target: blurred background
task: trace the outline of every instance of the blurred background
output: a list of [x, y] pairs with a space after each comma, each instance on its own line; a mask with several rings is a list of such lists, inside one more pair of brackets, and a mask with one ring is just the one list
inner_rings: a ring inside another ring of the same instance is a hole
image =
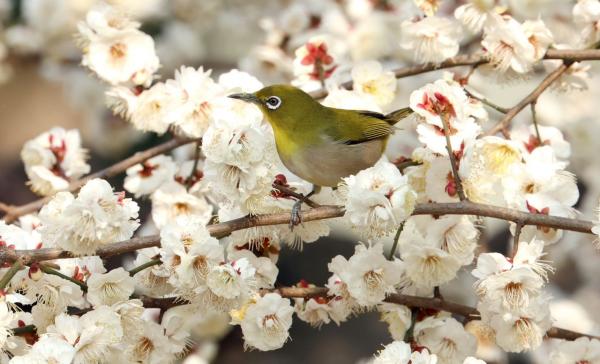
[[[327, 35], [347, 65], [360, 60], [379, 59], [387, 69], [409, 64], [413, 58], [398, 47], [400, 22], [420, 13], [412, 0], [331, 0], [317, 1], [265, 0], [107, 0], [143, 23], [142, 29], [153, 36], [162, 66], [160, 74], [169, 79], [180, 65], [213, 69], [213, 76], [236, 67], [249, 72], [266, 84], [292, 81], [294, 50], [315, 35]], [[159, 142], [160, 136], [138, 133], [124, 121], [112, 115], [105, 105], [104, 92], [107, 87], [80, 65], [81, 52], [75, 45], [76, 25], [97, 2], [92, 0], [0, 0], [0, 202], [21, 204], [37, 198], [25, 185], [26, 178], [19, 155], [23, 143], [54, 126], [79, 129], [90, 155], [92, 170], [96, 170]], [[291, 332], [291, 341], [279, 351], [244, 353], [239, 326], [221, 340], [214, 362], [219, 363], [302, 363], [306, 362], [351, 363], [366, 359], [392, 339], [376, 313], [361, 314], [338, 328], [333, 323], [316, 330], [295, 319]], [[541, 124], [558, 126], [572, 146], [572, 162], [569, 169], [578, 176], [581, 196], [578, 208], [586, 219], [592, 219], [600, 191], [600, 145], [596, 140], [600, 134], [598, 66], [593, 64], [585, 88], [567, 93], [551, 91], [543, 95], [538, 104], [538, 116]], [[548, 292], [556, 298], [552, 311], [559, 327], [599, 334], [600, 310], [600, 256], [590, 237], [567, 232], [562, 240], [550, 248], [548, 257], [557, 269]], [[328, 277], [327, 264], [335, 254], [352, 255], [356, 238], [340, 232], [316, 244], [307, 245], [302, 252], [283, 250], [279, 264], [281, 285], [290, 285], [304, 279], [322, 285]], [[570, 12], [574, 2], [565, 0], [507, 1], [513, 15], [519, 19], [542, 17], [560, 43], [571, 43], [578, 33], [571, 26]], [[483, 72], [476, 72], [471, 79], [471, 87], [500, 105], [510, 107], [537, 85], [545, 70], [541, 67], [534, 76], [500, 84]], [[505, 251], [509, 235], [505, 223], [485, 220], [481, 251]], [[456, 280], [441, 289], [447, 299], [474, 305], [475, 297], [462, 295], [473, 282], [468, 269]], [[441, 71], [400, 80], [396, 105], [405, 106], [411, 91], [443, 75]], [[489, 363], [524, 363], [539, 362], [537, 354], [506, 357], [489, 344]], [[470, 53], [481, 48], [476, 34], [465, 38], [462, 53]], [[461, 1], [440, 1], [440, 13], [450, 16]], [[524, 111], [514, 122], [529, 122], [531, 116]], [[414, 140], [400, 148], [405, 154], [417, 144]], [[342, 63], [341, 81], [350, 79]], [[111, 181], [118, 188], [122, 185], [122, 176]], [[492, 122], [500, 115], [489, 109]], [[468, 69], [452, 70], [463, 76]]]

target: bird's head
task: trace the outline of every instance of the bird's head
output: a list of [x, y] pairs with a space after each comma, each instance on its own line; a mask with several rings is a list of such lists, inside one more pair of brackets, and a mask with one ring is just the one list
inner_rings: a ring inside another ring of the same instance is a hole
[[308, 94], [300, 89], [290, 85], [270, 85], [254, 93], [241, 93], [229, 95], [229, 97], [251, 103], [256, 104], [261, 110], [266, 119], [275, 127], [282, 128], [296, 127], [305, 116], [317, 107], [321, 105]]

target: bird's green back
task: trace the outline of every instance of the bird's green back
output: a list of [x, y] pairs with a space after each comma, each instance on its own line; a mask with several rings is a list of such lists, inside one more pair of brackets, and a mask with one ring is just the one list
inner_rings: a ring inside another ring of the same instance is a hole
[[264, 88], [255, 94], [261, 99], [265, 99], [271, 96], [278, 96], [281, 100], [281, 106], [276, 110], [270, 110], [265, 105], [261, 106], [264, 115], [273, 128], [279, 154], [286, 155], [297, 153], [300, 148], [308, 148], [325, 143], [358, 144], [371, 140], [381, 138], [385, 139], [395, 131], [393, 125], [402, 118], [406, 116], [407, 112], [396, 112], [386, 116], [375, 112], [339, 109], [323, 106], [306, 93], [292, 86], [284, 85], [275, 85]]

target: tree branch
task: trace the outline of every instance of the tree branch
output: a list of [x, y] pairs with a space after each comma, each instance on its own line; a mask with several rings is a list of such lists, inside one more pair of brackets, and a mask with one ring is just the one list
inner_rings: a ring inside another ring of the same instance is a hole
[[463, 88], [466, 94], [470, 97], [474, 99], [479, 101], [485, 105], [501, 113], [507, 114], [506, 113], [511, 109], [504, 107], [500, 106], [487, 99], [486, 97], [477, 95], [473, 92], [467, 89], [468, 88]]
[[449, 118], [448, 113], [442, 113], [441, 121], [442, 120], [444, 134], [446, 142], [446, 147], [448, 154], [450, 162], [453, 178], [456, 185], [456, 190], [458, 194], [460, 201], [465, 201], [466, 197], [463, 188], [461, 179], [458, 172], [458, 167], [457, 160], [451, 145], [450, 135]]
[[[153, 157], [170, 151], [178, 147], [198, 140], [199, 139], [176, 137], [168, 141], [138, 153], [130, 157], [116, 163], [104, 169], [74, 181], [70, 183], [68, 191], [73, 192], [78, 190], [89, 181], [96, 178], [110, 178], [123, 172], [127, 169], [135, 165], [143, 162]], [[38, 211], [41, 207], [52, 199], [51, 195], [20, 206], [9, 206], [4, 205], [0, 210], [4, 210], [6, 214], [3, 218], [6, 223], [11, 223], [21, 216]]]
[[[414, 296], [402, 294], [391, 294], [386, 297], [385, 302], [403, 305], [413, 308], [417, 308], [430, 309], [444, 311], [472, 319], [479, 319], [480, 315], [478, 311], [472, 307], [456, 303], [450, 302], [440, 298], [433, 298]], [[308, 288], [292, 287], [281, 287], [270, 290], [262, 290], [260, 294], [265, 294], [271, 292], [275, 292], [286, 298], [307, 298], [328, 295], [328, 289], [324, 287], [312, 287]], [[143, 296], [140, 298], [146, 308], [154, 307], [155, 308], [168, 309], [180, 305], [187, 304], [187, 302], [175, 297], [167, 298], [155, 298]], [[580, 337], [587, 337], [596, 339], [600, 339], [599, 337], [580, 333], [560, 328], [552, 327], [547, 331], [546, 336], [550, 338], [556, 338], [568, 340], [574, 340]]]
[[[423, 64], [404, 67], [393, 70], [396, 78], [402, 78], [438, 70], [462, 66], [476, 66], [490, 62], [484, 53], [478, 53], [470, 55], [459, 55], [449, 59], [439, 64]], [[559, 59], [567, 62], [571, 62], [591, 60], [600, 60], [600, 49], [568, 50], [548, 49], [543, 59]], [[310, 93], [314, 98], [319, 99], [326, 97], [328, 93], [326, 89], [322, 88]], [[353, 81], [348, 81], [339, 85], [343, 88], [352, 89]]]
[[[469, 215], [494, 218], [526, 225], [542, 226], [552, 228], [592, 234], [593, 223], [590, 221], [566, 218], [541, 214], [535, 214], [502, 207], [465, 201], [453, 203], [425, 203], [416, 205], [413, 215]], [[249, 216], [217, 224], [207, 226], [208, 231], [213, 237], [220, 238], [227, 236], [235, 231], [253, 227], [285, 224], [289, 224], [290, 216], [289, 212]], [[3, 248], [0, 251], [0, 264], [6, 262], [13, 262], [19, 258], [24, 265], [39, 261], [73, 257], [69, 252], [56, 248], [47, 248], [31, 250], [15, 250]], [[104, 246], [97, 251], [96, 255], [104, 258], [160, 245], [160, 239], [158, 235], [143, 237], [138, 237]], [[343, 206], [327, 205], [300, 212], [303, 221], [329, 219], [343, 216], [345, 212]]]
[[505, 115], [495, 126], [485, 133], [485, 135], [493, 135], [499, 132], [502, 132], [506, 134], [506, 131], [512, 121], [517, 114], [530, 104], [536, 102], [540, 95], [567, 70], [571, 63], [564, 63], [549, 74], [544, 79], [536, 88], [516, 105], [509, 110]]

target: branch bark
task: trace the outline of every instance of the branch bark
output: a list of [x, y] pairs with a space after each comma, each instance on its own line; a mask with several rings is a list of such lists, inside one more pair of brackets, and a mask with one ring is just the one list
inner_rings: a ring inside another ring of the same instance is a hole
[[[489, 62], [487, 58], [482, 52], [470, 55], [459, 55], [449, 59], [439, 64], [423, 64], [404, 67], [393, 70], [397, 79], [439, 70], [461, 66], [478, 66]], [[567, 62], [571, 62], [591, 60], [600, 60], [600, 49], [568, 50], [548, 49], [543, 59], [558, 59]], [[322, 88], [310, 93], [313, 97], [319, 99], [328, 96], [328, 91]], [[352, 81], [348, 81], [341, 84], [341, 88], [352, 89]]]
[[[392, 294], [387, 296], [385, 302], [404, 305], [413, 308], [419, 308], [445, 311], [471, 319], [479, 319], [480, 315], [476, 308], [456, 303], [450, 302], [440, 298], [433, 298], [414, 296], [402, 294]], [[319, 296], [327, 296], [328, 289], [324, 287], [298, 288], [300, 287], [281, 287], [270, 290], [263, 290], [260, 294], [265, 294], [271, 292], [275, 292], [286, 298], [307, 298]], [[177, 298], [154, 298], [144, 296], [140, 298], [146, 308], [153, 307], [165, 310], [180, 305], [189, 303]], [[600, 339], [599, 337], [572, 331], [555, 327], [551, 327], [545, 335], [550, 338], [555, 338], [569, 340], [574, 340], [580, 337], [587, 337], [595, 339]]]
[[[106, 168], [77, 180], [71, 182], [68, 191], [73, 192], [78, 190], [89, 181], [96, 178], [110, 178], [123, 172], [127, 169], [135, 165], [143, 162], [155, 156], [165, 153], [183, 145], [200, 140], [198, 139], [176, 137], [166, 142], [137, 153], [130, 157], [116, 163]], [[3, 218], [6, 223], [11, 223], [21, 216], [38, 211], [41, 207], [52, 199], [51, 195], [20, 206], [8, 206], [4, 204], [0, 209], [6, 213]]]
[[500, 132], [507, 134], [506, 131], [512, 121], [517, 114], [530, 104], [535, 103], [542, 93], [564, 73], [569, 67], [571, 63], [563, 63], [563, 64], [547, 75], [541, 83], [529, 94], [516, 105], [507, 111], [504, 117], [492, 128], [485, 135], [493, 135]]
[[[413, 215], [470, 215], [495, 218], [525, 225], [533, 225], [592, 234], [593, 223], [589, 221], [537, 214], [496, 206], [476, 203], [467, 201], [452, 203], [425, 203], [416, 205]], [[207, 226], [209, 233], [216, 238], [222, 238], [236, 231], [258, 226], [289, 224], [290, 218], [289, 212], [249, 216], [217, 224]], [[32, 250], [15, 250], [3, 248], [0, 251], [0, 264], [7, 262], [13, 262], [18, 259], [25, 265], [40, 261], [74, 257], [69, 252], [56, 248], [47, 248]], [[99, 249], [95, 254], [104, 258], [160, 245], [160, 237], [156, 235], [144, 237], [138, 237], [128, 240], [107, 245]], [[345, 212], [343, 206], [328, 205], [330, 206], [322, 206], [301, 212], [302, 221], [329, 219], [343, 216]]]

